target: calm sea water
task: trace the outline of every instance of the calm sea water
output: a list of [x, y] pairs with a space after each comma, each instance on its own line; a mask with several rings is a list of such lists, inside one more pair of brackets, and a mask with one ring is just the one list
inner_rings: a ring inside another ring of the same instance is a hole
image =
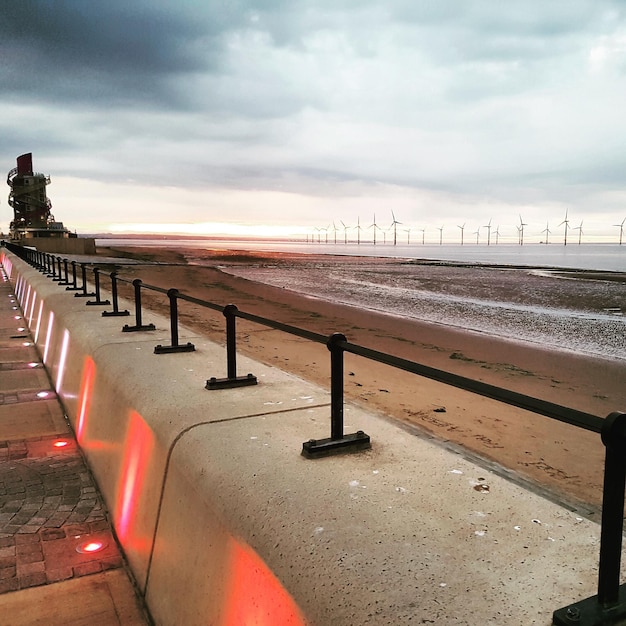
[[96, 245], [115, 245], [154, 246], [156, 242], [161, 247], [182, 248], [221, 249], [276, 252], [400, 258], [518, 266], [547, 267], [610, 271], [626, 271], [626, 245], [610, 244], [550, 245], [534, 244], [516, 245], [512, 244], [484, 245], [441, 245], [414, 243], [399, 243], [395, 247], [391, 244], [353, 243], [346, 244], [339, 240], [336, 245], [332, 239], [327, 243], [309, 243], [298, 241], [272, 240], [254, 241], [230, 240], [175, 240], [164, 238], [155, 240], [132, 239], [98, 239]]

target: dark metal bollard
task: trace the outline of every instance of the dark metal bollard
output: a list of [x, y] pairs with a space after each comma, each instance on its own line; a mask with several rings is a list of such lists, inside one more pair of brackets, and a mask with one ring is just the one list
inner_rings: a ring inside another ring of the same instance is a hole
[[95, 295], [95, 293], [88, 293], [87, 289], [86, 268], [86, 263], [80, 263], [81, 269], [81, 280], [82, 282], [81, 293], [76, 293], [74, 297], [90, 297]]
[[626, 413], [613, 412], [605, 419], [601, 434], [602, 441], [606, 448], [602, 512], [598, 586], [598, 594], [558, 610], [553, 613], [553, 624], [560, 626], [598, 626], [621, 623], [626, 619], [626, 584], [620, 585], [620, 576], [623, 524], [626, 481]]
[[226, 319], [226, 331], [227, 335], [226, 339], [227, 355], [227, 377], [219, 379], [215, 377], [211, 377], [206, 383], [205, 388], [211, 390], [256, 385], [258, 381], [256, 377], [250, 373], [246, 376], [236, 376], [236, 319], [238, 308], [232, 304], [224, 306], [223, 313]]
[[85, 305], [106, 305], [110, 304], [110, 300], [102, 300], [100, 292], [100, 273], [98, 268], [93, 268], [95, 288], [95, 294], [90, 294], [95, 296], [96, 300], [92, 301], [87, 301]]
[[129, 311], [127, 310], [120, 311], [118, 306], [117, 283], [117, 272], [111, 272], [110, 276], [111, 280], [111, 286], [113, 302], [113, 311], [106, 311], [102, 312], [102, 317], [117, 316], [126, 316], [130, 315]]
[[343, 359], [344, 349], [341, 344], [347, 341], [346, 337], [340, 333], [335, 333], [328, 339], [327, 346], [331, 354], [331, 437], [319, 440], [312, 439], [303, 443], [302, 455], [308, 458], [318, 458], [340, 453], [357, 451], [371, 448], [370, 437], [360, 430], [352, 434], [344, 435], [344, 428], [343, 411], [344, 403], [343, 384], [344, 374]]
[[134, 289], [135, 311], [135, 316], [136, 318], [134, 326], [124, 325], [121, 332], [127, 332], [148, 331], [157, 330], [153, 323], [145, 325], [142, 322], [141, 293], [141, 288], [142, 280], [137, 278], [132, 281]]
[[176, 352], [186, 352], [195, 351], [195, 346], [189, 342], [183, 345], [179, 344], [178, 329], [178, 319], [177, 298], [179, 291], [174, 288], [168, 290], [167, 294], [170, 301], [170, 316], [171, 338], [171, 345], [168, 346], [158, 345], [154, 348], [154, 354], [160, 354]]
[[72, 271], [72, 278], [71, 285], [67, 287], [66, 288], [67, 291], [78, 291], [83, 288], [77, 286], [76, 262], [75, 260], [74, 260], [71, 261]]

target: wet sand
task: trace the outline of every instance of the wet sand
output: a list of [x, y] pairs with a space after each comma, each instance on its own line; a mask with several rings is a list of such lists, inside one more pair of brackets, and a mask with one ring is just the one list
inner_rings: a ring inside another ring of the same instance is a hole
[[[99, 249], [99, 255], [128, 255], [159, 263], [120, 268], [121, 277], [141, 277], [144, 283], [166, 288], [177, 287], [181, 292], [222, 305], [233, 303], [241, 310], [327, 335], [340, 331], [355, 343], [603, 417], [625, 407], [626, 362], [582, 356], [437, 324], [399, 317], [313, 298], [291, 291], [254, 282], [224, 272], [218, 267], [288, 259], [290, 263], [315, 261], [314, 256], [231, 253], [221, 251], [141, 249]], [[418, 435], [431, 436], [462, 453], [483, 459], [488, 466], [522, 481], [591, 517], [597, 517], [602, 491], [604, 448], [598, 435], [349, 354], [345, 358], [345, 394], [349, 400], [401, 422]], [[238, 319], [238, 350], [254, 358], [328, 387], [330, 363], [327, 347]], [[180, 323], [223, 343], [225, 339], [223, 314], [190, 303], [180, 302]], [[169, 304], [162, 294], [146, 291], [143, 305], [167, 314]], [[398, 262], [363, 257], [362, 263]], [[359, 424], [349, 424], [349, 412], [346, 417], [346, 430], [357, 429]], [[386, 445], [371, 432], [374, 445]], [[223, 376], [225, 372], [207, 372], [207, 376]], [[335, 257], [332, 262], [346, 262], [345, 257]]]

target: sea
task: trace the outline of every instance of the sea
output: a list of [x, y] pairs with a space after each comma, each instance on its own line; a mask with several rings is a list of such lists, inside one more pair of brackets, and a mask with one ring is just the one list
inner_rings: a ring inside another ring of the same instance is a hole
[[[385, 244], [272, 240], [186, 240], [162, 238], [157, 240], [133, 239], [97, 239], [98, 246], [159, 246], [181, 250], [197, 263], [205, 263], [200, 255], [194, 260], [193, 250], [224, 250], [260, 253], [257, 258], [230, 263], [227, 256], [220, 262], [222, 271], [277, 287], [294, 290], [309, 296], [385, 313], [502, 337], [515, 341], [538, 344], [544, 347], [626, 362], [626, 245], [612, 244], [514, 244], [482, 245]], [[277, 252], [315, 256], [298, 258], [271, 256]]]

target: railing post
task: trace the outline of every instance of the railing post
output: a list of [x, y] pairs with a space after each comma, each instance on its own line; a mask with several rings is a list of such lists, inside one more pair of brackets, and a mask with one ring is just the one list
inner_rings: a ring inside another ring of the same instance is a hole
[[191, 343], [187, 343], [181, 346], [178, 342], [178, 314], [177, 303], [179, 291], [174, 288], [168, 290], [167, 294], [170, 302], [170, 317], [171, 339], [171, 345], [168, 346], [158, 345], [154, 348], [154, 354], [160, 354], [176, 352], [186, 352], [195, 351], [195, 346]]
[[[68, 260], [69, 259], [65, 258], [63, 260], [64, 278], [60, 279], [58, 284], [61, 285], [69, 285], [70, 281], [69, 282]], [[61, 270], [59, 267], [59, 273], [61, 276]]]
[[53, 272], [53, 280], [54, 282], [58, 282], [62, 280], [61, 259], [61, 257], [56, 257], [56, 262], [55, 264], [53, 259], [53, 267], [55, 268]]
[[86, 263], [82, 262], [80, 263], [81, 269], [81, 276], [82, 286], [80, 289], [83, 293], [76, 293], [74, 297], [90, 297], [96, 294], [92, 293], [88, 293], [87, 289], [86, 268]]
[[102, 300], [100, 292], [100, 272], [98, 268], [93, 268], [95, 288], [95, 294], [90, 294], [95, 295], [96, 299], [93, 301], [87, 301], [85, 305], [106, 305], [110, 304], [110, 300]]
[[118, 305], [117, 282], [117, 274], [115, 271], [110, 273], [111, 283], [111, 287], [113, 303], [113, 311], [106, 311], [102, 312], [102, 317], [117, 316], [126, 316], [130, 315], [129, 311], [127, 310], [120, 311]]
[[340, 453], [357, 451], [371, 448], [370, 437], [361, 430], [349, 435], [344, 435], [344, 425], [343, 414], [344, 404], [344, 348], [343, 344], [347, 342], [346, 336], [340, 333], [335, 333], [328, 338], [327, 347], [331, 354], [331, 437], [319, 440], [312, 439], [303, 443], [302, 455], [308, 458], [318, 458]]
[[71, 261], [72, 271], [72, 281], [70, 286], [66, 287], [67, 292], [68, 291], [77, 291], [81, 289], [77, 285], [76, 263], [75, 259]]
[[124, 325], [121, 332], [153, 331], [157, 329], [153, 323], [147, 324], [142, 324], [141, 290], [142, 280], [137, 278], [132, 281], [134, 289], [135, 313], [135, 326]]
[[597, 595], [555, 611], [553, 615], [553, 623], [558, 626], [598, 626], [621, 623], [626, 619], [626, 585], [620, 585], [620, 577], [624, 508], [626, 481], [626, 413], [613, 412], [605, 420], [602, 428], [601, 437], [606, 449], [601, 528], [598, 586]]
[[229, 304], [224, 307], [223, 314], [226, 319], [226, 323], [227, 373], [227, 377], [220, 379], [213, 377], [207, 380], [205, 388], [211, 390], [253, 385], [257, 384], [257, 378], [250, 373], [246, 376], [237, 377], [236, 372], [236, 320], [238, 309], [235, 305]]

